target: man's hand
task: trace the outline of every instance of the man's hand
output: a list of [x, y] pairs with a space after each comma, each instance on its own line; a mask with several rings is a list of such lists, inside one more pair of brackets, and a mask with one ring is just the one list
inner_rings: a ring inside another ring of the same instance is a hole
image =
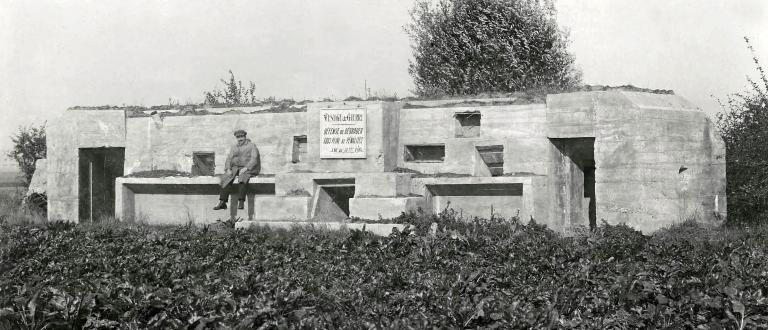
[[227, 168], [226, 170], [225, 168], [225, 175], [231, 175], [232, 172], [231, 169]]

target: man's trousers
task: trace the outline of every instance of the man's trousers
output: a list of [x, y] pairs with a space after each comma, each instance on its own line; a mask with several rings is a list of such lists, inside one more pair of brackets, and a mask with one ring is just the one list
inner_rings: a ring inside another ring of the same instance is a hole
[[221, 191], [219, 199], [224, 202], [228, 202], [230, 193], [236, 188], [239, 194], [238, 198], [240, 201], [244, 201], [246, 197], [247, 191], [247, 182], [235, 183], [231, 182], [225, 186], [221, 188]]

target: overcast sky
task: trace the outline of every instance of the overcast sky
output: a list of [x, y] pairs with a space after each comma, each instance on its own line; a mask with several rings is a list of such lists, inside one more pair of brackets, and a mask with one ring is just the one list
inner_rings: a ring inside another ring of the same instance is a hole
[[[411, 48], [403, 27], [408, 22], [412, 0], [379, 0], [169, 1], [0, 1], [0, 150], [10, 147], [10, 136], [19, 126], [40, 123], [61, 114], [68, 107], [78, 105], [163, 105], [169, 101], [201, 103], [203, 91], [221, 87], [219, 79], [227, 77], [230, 68], [240, 80], [256, 82], [258, 97], [277, 96], [297, 99], [338, 98], [363, 94], [365, 80], [373, 92], [406, 97], [413, 86], [407, 68]], [[710, 0], [706, 1], [642, 0], [560, 0], [557, 4], [560, 25], [570, 31], [571, 50], [587, 84], [631, 84], [642, 87], [672, 89], [710, 113], [720, 110], [714, 98], [746, 89], [745, 75], [756, 72], [742, 38], [748, 35], [762, 60], [768, 65], [768, 0]]]

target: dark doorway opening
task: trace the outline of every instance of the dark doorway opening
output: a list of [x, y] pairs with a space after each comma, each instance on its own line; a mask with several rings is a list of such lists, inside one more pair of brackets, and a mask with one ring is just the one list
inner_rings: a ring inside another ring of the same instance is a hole
[[560, 221], [564, 227], [569, 228], [573, 226], [588, 225], [594, 229], [596, 224], [595, 175], [594, 146], [594, 138], [567, 138], [557, 139], [550, 139], [555, 148], [553, 179], [557, 190], [556, 197], [557, 213]]
[[312, 218], [318, 221], [340, 221], [348, 218], [350, 213], [349, 200], [354, 197], [355, 192], [354, 179], [318, 179], [314, 181], [318, 184], [315, 191], [313, 205]]
[[93, 222], [108, 217], [114, 216], [115, 198], [115, 178], [123, 176], [124, 166], [124, 148], [80, 148], [78, 153], [79, 159], [79, 221]]

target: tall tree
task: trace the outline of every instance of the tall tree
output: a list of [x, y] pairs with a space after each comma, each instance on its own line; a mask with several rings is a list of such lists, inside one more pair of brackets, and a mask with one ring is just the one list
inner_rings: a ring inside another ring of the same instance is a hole
[[510, 92], [541, 89], [552, 90], [563, 90], [580, 85], [581, 73], [575, 68], [573, 56], [567, 52], [567, 33], [560, 29], [555, 20], [555, 12], [552, 1], [520, 0], [437, 0], [417, 0], [411, 12], [412, 22], [405, 28], [412, 40], [413, 58], [409, 66], [409, 72], [414, 79], [417, 95], [424, 96], [477, 94], [487, 92]]
[[27, 185], [30, 183], [35, 170], [35, 163], [38, 159], [42, 159], [46, 157], [46, 142], [45, 123], [39, 127], [28, 127], [26, 128], [20, 127], [16, 135], [11, 137], [13, 144], [13, 149], [6, 155], [16, 161], [20, 169], [24, 175]]
[[751, 53], [758, 76], [758, 80], [747, 77], [750, 87], [747, 91], [730, 95], [727, 99], [727, 103], [723, 104], [724, 111], [717, 114], [717, 125], [726, 146], [726, 161], [728, 208], [728, 224], [743, 224], [763, 222], [768, 213], [768, 164], [768, 78], [753, 49], [748, 38], [744, 38]]

